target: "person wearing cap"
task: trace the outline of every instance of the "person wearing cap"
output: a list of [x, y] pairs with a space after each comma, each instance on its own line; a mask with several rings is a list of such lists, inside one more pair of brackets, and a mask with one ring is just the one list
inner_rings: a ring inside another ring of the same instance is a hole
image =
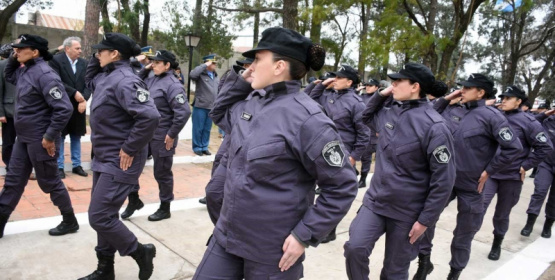
[[[384, 265], [381, 272], [381, 279], [407, 279], [410, 262], [415, 259], [421, 234], [436, 223], [450, 194], [455, 177], [455, 166], [453, 140], [450, 132], [442, 117], [429, 105], [426, 96], [437, 81], [429, 68], [419, 63], [407, 63], [399, 72], [388, 75], [393, 81], [391, 86], [371, 96], [363, 115], [363, 121], [374, 131], [379, 131], [375, 170], [369, 187], [363, 199], [363, 203], [349, 229], [349, 240], [343, 245], [348, 279], [369, 279], [369, 258], [376, 242], [385, 232], [386, 238]], [[393, 100], [390, 107], [384, 107], [384, 104], [391, 96]]]
[[[257, 47], [242, 55], [256, 59], [251, 67], [243, 71], [235, 66], [223, 85], [210, 115], [217, 125], [226, 131], [229, 142], [224, 202], [211, 240], [193, 279], [300, 279], [303, 275], [304, 249], [310, 245], [315, 246], [334, 228], [347, 212], [356, 195], [356, 177], [334, 124], [323, 112], [321, 108], [305, 94], [301, 92], [301, 80], [310, 68], [317, 71], [324, 65], [325, 50], [295, 31], [279, 27], [265, 29]], [[308, 196], [313, 190], [317, 179], [323, 192], [313, 205]]]
[[16, 92], [16, 86], [13, 84], [6, 81], [4, 70], [8, 62], [9, 57], [13, 51], [12, 44], [4, 44], [0, 49], [0, 121], [2, 124], [2, 160], [5, 165], [6, 171], [8, 171], [11, 156], [16, 137], [16, 131], [14, 125], [14, 107]]
[[17, 136], [11, 156], [10, 165], [6, 175], [3, 190], [0, 194], [0, 237], [2, 237], [4, 228], [11, 214], [19, 202], [29, 179], [32, 169], [34, 168], [39, 186], [43, 192], [49, 194], [52, 201], [60, 210], [64, 220], [56, 227], [50, 230], [49, 234], [54, 236], [77, 232], [79, 228], [68, 192], [58, 175], [56, 161], [59, 151], [59, 144], [62, 130], [69, 120], [73, 109], [65, 91], [63, 84], [56, 72], [51, 69], [46, 62], [52, 58], [48, 50], [48, 41], [40, 36], [29, 34], [19, 36], [20, 42], [13, 45], [14, 51], [8, 60], [4, 70], [5, 80], [10, 83], [16, 85], [16, 91], [14, 116], [14, 125]]
[[[372, 156], [376, 151], [376, 146], [378, 142], [378, 137], [375, 131], [370, 131], [370, 139], [368, 144], [364, 152], [361, 157], [361, 174], [358, 185], [359, 188], [363, 188], [366, 187], [366, 182], [368, 174], [370, 171], [372, 160]], [[378, 91], [379, 87], [379, 82], [374, 79], [369, 79], [367, 82], [363, 83], [364, 88], [364, 92], [360, 96], [366, 106], [372, 95]]]
[[144, 168], [147, 156], [147, 145], [152, 138], [159, 123], [160, 116], [145, 84], [131, 69], [129, 58], [140, 54], [140, 49], [134, 41], [125, 35], [118, 33], [106, 33], [100, 43], [92, 46], [97, 50], [88, 63], [85, 79], [87, 86], [93, 93], [90, 118], [92, 148], [95, 155], [92, 161], [93, 181], [90, 205], [88, 211], [89, 223], [97, 233], [97, 245], [95, 249], [98, 260], [97, 269], [91, 274], [79, 279], [83, 280], [102, 279], [114, 279], [114, 256], [117, 250], [121, 256], [131, 256], [139, 265], [139, 280], [149, 279], [153, 272], [153, 259], [157, 251], [153, 244], [140, 244], [136, 237], [120, 220], [118, 212], [127, 197], [138, 185], [138, 179]]
[[[432, 104], [435, 110], [439, 112], [442, 116], [445, 119], [446, 123], [453, 133], [458, 127], [462, 119], [467, 112], [466, 107], [462, 104], [460, 102], [462, 98], [459, 93], [454, 93], [460, 96], [456, 97], [448, 101], [440, 98], [436, 98]], [[451, 88], [450, 94], [461, 89], [456, 88]]]
[[[159, 124], [152, 139], [149, 143], [149, 147], [152, 152], [154, 164], [153, 170], [154, 176], [159, 186], [159, 195], [161, 203], [159, 209], [153, 214], [148, 217], [148, 221], [158, 221], [171, 218], [170, 207], [170, 203], [174, 200], [173, 189], [174, 185], [172, 169], [173, 159], [178, 142], [178, 135], [185, 125], [191, 115], [191, 111], [188, 104], [184, 87], [180, 84], [178, 79], [175, 77], [174, 70], [178, 63], [174, 54], [166, 50], [161, 50], [156, 52], [154, 56], [149, 56], [149, 60], [153, 62], [147, 66], [137, 75], [144, 80], [150, 92], [152, 98], [161, 116]], [[139, 198], [138, 192], [131, 192], [129, 196], [129, 203], [127, 208], [122, 214], [122, 218], [129, 218], [137, 208], [142, 208], [143, 203]], [[140, 206], [134, 209], [128, 209], [134, 205]], [[151, 70], [156, 75], [149, 77]]]
[[209, 111], [213, 108], [215, 99], [216, 98], [219, 80], [215, 71], [217, 66], [216, 55], [212, 54], [203, 57], [204, 63], [190, 71], [190, 77], [196, 84], [195, 97], [193, 103], [193, 110], [192, 114], [193, 128], [192, 144], [194, 153], [199, 156], [206, 155], [211, 155], [211, 153], [208, 149], [210, 138], [210, 133], [212, 126], [212, 120], [208, 117]]
[[81, 165], [81, 136], [86, 135], [86, 113], [87, 101], [90, 97], [91, 93], [85, 86], [85, 71], [87, 64], [87, 60], [80, 58], [81, 52], [81, 39], [78, 37], [69, 37], [64, 40], [63, 44], [64, 52], [54, 55], [53, 59], [49, 61], [49, 65], [59, 74], [73, 107], [73, 113], [68, 123], [62, 132], [62, 138], [60, 142], [60, 154], [58, 158], [58, 168], [61, 179], [65, 179], [64, 164], [64, 144], [65, 136], [69, 134], [71, 145], [70, 149], [72, 165], [72, 173], [85, 177], [89, 175], [83, 169]]
[[175, 71], [174, 72], [175, 75], [178, 79], [181, 84], [184, 85], [185, 80], [184, 76], [180, 67], [176, 67]]
[[518, 156], [505, 168], [501, 171], [489, 177], [485, 185], [483, 193], [484, 197], [483, 205], [484, 215], [494, 196], [497, 194], [497, 201], [493, 218], [494, 232], [494, 239], [491, 250], [488, 256], [489, 260], [497, 260], [500, 258], [502, 242], [509, 226], [509, 216], [512, 209], [515, 206], [519, 199], [526, 171], [537, 165], [552, 152], [553, 148], [551, 142], [547, 133], [540, 123], [532, 116], [519, 109], [522, 102], [527, 100], [526, 94], [519, 88], [515, 85], [510, 85], [500, 97], [502, 101], [500, 108], [502, 110], [510, 125], [512, 130], [519, 139], [523, 147]]
[[250, 66], [254, 61], [254, 59], [252, 58], [246, 58], [244, 59], [235, 61], [237, 62], [235, 63], [245, 69], [248, 69]]
[[[492, 81], [484, 75], [474, 72], [467, 80], [458, 83], [463, 88], [443, 97], [439, 98], [433, 107], [441, 113], [447, 107], [451, 100], [461, 97], [461, 103], [465, 106], [466, 112], [460, 120], [446, 123], [450, 124], [457, 123], [457, 127], [451, 127], [455, 141], [456, 167], [457, 167], [456, 180], [448, 203], [456, 198], [458, 207], [457, 222], [451, 245], [451, 251], [450, 272], [448, 276], [450, 280], [458, 279], [462, 271], [468, 263], [470, 257], [471, 245], [474, 236], [481, 226], [483, 207], [483, 196], [482, 192], [487, 179], [512, 164], [521, 152], [522, 148], [519, 138], [515, 136], [514, 132], [506, 118], [496, 107], [486, 106], [486, 100], [495, 98], [496, 90]], [[433, 238], [435, 231], [435, 226], [427, 230], [420, 244], [419, 267], [414, 279], [424, 279], [434, 269], [430, 259]]]

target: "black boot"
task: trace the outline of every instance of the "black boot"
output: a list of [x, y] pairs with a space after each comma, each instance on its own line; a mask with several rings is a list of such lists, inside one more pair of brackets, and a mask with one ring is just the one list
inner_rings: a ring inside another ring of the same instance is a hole
[[158, 210], [153, 214], [148, 217], [148, 220], [151, 221], [159, 221], [165, 219], [167, 219], [171, 217], [170, 208], [170, 202], [161, 202], [161, 204]]
[[431, 261], [430, 260], [430, 255], [426, 255], [420, 254], [418, 256], [419, 261], [418, 262], [418, 269], [416, 274], [414, 275], [413, 280], [425, 280], [429, 274], [433, 271], [434, 267]]
[[537, 215], [533, 214], [528, 214], [527, 222], [526, 223], [524, 227], [521, 231], [521, 235], [524, 236], [530, 236], [537, 218]]
[[145, 280], [149, 279], [153, 272], [153, 259], [156, 254], [156, 247], [152, 244], [144, 244], [138, 243], [138, 246], [136, 250], [129, 255], [137, 262], [140, 270], [139, 273], [139, 280]]
[[553, 225], [554, 221], [555, 220], [547, 219], [546, 220], [543, 229], [542, 234], [541, 232], [541, 237], [546, 238], [550, 238], [551, 236], [551, 229]]
[[336, 239], [336, 228], [335, 228], [320, 242], [323, 244], [328, 243]]
[[79, 229], [79, 225], [73, 211], [66, 213], [62, 213], [63, 219], [63, 221], [56, 227], [49, 230], [49, 235], [54, 236], [59, 236], [64, 235], [70, 233], [75, 233]]
[[362, 172], [361, 175], [358, 185], [358, 188], [362, 188], [366, 187], [366, 181], [368, 173], [369, 172]]
[[4, 233], [5, 225], [7, 224], [9, 217], [9, 215], [1, 214], [0, 215], [0, 238], [2, 238]]
[[501, 252], [501, 247], [504, 237], [503, 235], [494, 235], [494, 239], [491, 250], [488, 256], [488, 259], [493, 260], [499, 260]]
[[207, 203], [206, 196], [204, 197], [199, 199], [199, 203], [206, 205]]
[[91, 274], [87, 276], [77, 279], [80, 280], [115, 280], [114, 267], [114, 256], [105, 256], [97, 252], [98, 264], [97, 269]]
[[127, 206], [125, 210], [121, 215], [122, 220], [123, 219], [127, 219], [132, 216], [135, 211], [140, 209], [144, 207], [144, 203], [140, 200], [138, 193], [139, 192], [131, 192], [129, 195], [129, 201]]
[[447, 278], [447, 280], [458, 280], [460, 275], [462, 271], [463, 270], [454, 269], [456, 268], [451, 267], [451, 269]]

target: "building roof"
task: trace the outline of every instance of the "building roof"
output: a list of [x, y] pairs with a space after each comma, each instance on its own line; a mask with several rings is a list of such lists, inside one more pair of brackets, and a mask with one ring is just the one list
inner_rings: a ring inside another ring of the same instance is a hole
[[78, 31], [82, 31], [84, 26], [84, 20], [77, 19], [58, 16], [51, 15], [43, 13], [37, 11], [29, 15], [29, 24], [32, 25], [41, 26], [53, 28]]

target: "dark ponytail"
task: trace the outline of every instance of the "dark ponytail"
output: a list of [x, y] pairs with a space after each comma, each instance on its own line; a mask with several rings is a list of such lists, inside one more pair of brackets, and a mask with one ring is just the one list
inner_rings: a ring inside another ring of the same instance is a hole
[[325, 62], [326, 52], [324, 48], [320, 45], [318, 44], [314, 44], [309, 47], [308, 52], [308, 65], [312, 70], [317, 71], [321, 69], [324, 66]]
[[444, 82], [437, 80], [431, 85], [431, 87], [427, 93], [437, 98], [444, 96], [448, 91], [448, 87]]

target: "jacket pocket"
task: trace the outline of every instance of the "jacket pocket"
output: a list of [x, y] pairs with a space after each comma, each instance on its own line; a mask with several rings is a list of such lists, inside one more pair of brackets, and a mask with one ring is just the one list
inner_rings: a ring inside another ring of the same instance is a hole
[[395, 157], [398, 165], [405, 169], [413, 169], [424, 159], [426, 159], [422, 157], [421, 145], [419, 141], [415, 141], [410, 143], [401, 145], [395, 148]]

